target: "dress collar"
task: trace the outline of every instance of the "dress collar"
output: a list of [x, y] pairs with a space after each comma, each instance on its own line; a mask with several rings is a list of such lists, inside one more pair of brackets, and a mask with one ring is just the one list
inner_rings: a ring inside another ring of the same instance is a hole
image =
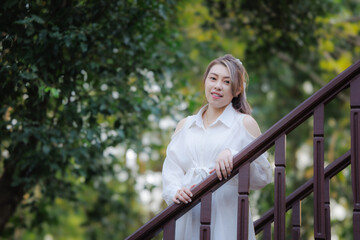
[[[233, 123], [235, 118], [235, 114], [237, 114], [237, 112], [233, 107], [231, 102], [225, 109], [221, 115], [212, 123], [209, 127], [217, 124], [218, 122], [223, 124], [229, 128], [231, 127]], [[189, 127], [196, 125], [201, 128], [204, 128], [204, 125], [202, 116], [205, 110], [207, 109], [208, 105], [204, 105], [199, 111], [192, 119], [192, 121], [189, 125]]]

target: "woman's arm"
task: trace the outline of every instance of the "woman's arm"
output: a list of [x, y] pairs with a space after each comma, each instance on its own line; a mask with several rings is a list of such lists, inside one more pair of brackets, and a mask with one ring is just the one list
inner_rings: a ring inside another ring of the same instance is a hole
[[[167, 149], [166, 156], [163, 166], [162, 174], [163, 186], [163, 197], [169, 206], [172, 202], [179, 203], [181, 202], [186, 203], [191, 202], [192, 193], [191, 193], [190, 189], [181, 186], [181, 181], [184, 176], [184, 171], [180, 165], [181, 157], [178, 152], [182, 153], [181, 149], [177, 148], [180, 146], [170, 142]], [[183, 118], [177, 125], [174, 135], [179, 133], [183, 127], [186, 121], [186, 118]]]
[[[267, 153], [264, 153], [250, 164], [250, 188], [255, 190], [263, 187], [270, 183], [272, 179], [272, 170], [269, 162], [267, 158]], [[244, 117], [243, 122], [248, 134], [252, 137], [253, 137], [253, 140], [261, 135], [261, 132], [259, 127], [255, 119], [249, 115], [248, 115]]]

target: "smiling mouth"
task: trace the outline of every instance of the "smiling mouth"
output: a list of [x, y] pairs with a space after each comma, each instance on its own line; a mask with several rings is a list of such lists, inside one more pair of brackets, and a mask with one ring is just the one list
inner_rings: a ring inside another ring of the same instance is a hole
[[218, 98], [222, 97], [222, 95], [218, 93], [212, 92], [211, 95]]

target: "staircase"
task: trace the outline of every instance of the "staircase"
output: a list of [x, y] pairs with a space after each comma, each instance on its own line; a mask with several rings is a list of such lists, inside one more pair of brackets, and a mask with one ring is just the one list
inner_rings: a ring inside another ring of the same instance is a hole
[[[210, 240], [211, 206], [211, 197], [213, 192], [231, 178], [239, 173], [238, 204], [238, 239], [248, 239], [249, 177], [249, 164], [275, 144], [275, 166], [274, 181], [275, 189], [274, 197], [275, 206], [254, 223], [256, 235], [263, 231], [263, 239], [272, 239], [272, 223], [274, 227], [274, 239], [285, 239], [285, 215], [288, 210], [292, 209], [292, 219], [291, 224], [292, 234], [291, 239], [300, 239], [301, 224], [300, 220], [301, 210], [301, 201], [312, 193], [314, 197], [314, 239], [331, 239], [330, 210], [330, 179], [351, 164], [353, 204], [353, 235], [355, 240], [360, 240], [360, 60], [339, 75], [284, 117], [263, 134], [246, 147], [243, 151], [234, 156], [234, 165], [233, 172], [228, 180], [219, 181], [214, 173], [193, 189], [193, 201], [188, 204], [171, 205], [148, 222], [127, 238], [128, 240], [143, 239], [150, 239], [163, 230], [163, 240], [170, 240], [175, 239], [175, 221], [201, 201], [201, 215], [200, 240]], [[314, 150], [313, 154], [314, 166], [313, 178], [308, 181], [288, 196], [285, 196], [285, 172], [286, 160], [285, 156], [286, 136], [311, 116], [314, 120], [313, 134]], [[350, 87], [351, 149], [342, 156], [324, 168], [324, 106], [337, 96], [335, 95]]]

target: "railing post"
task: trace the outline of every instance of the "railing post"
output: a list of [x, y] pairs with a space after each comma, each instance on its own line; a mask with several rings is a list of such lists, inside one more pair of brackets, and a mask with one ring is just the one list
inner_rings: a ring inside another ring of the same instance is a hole
[[271, 240], [272, 235], [271, 232], [271, 222], [270, 222], [266, 224], [263, 230], [263, 239], [266, 240]]
[[248, 238], [249, 220], [249, 202], [248, 198], [249, 194], [249, 180], [250, 164], [251, 163], [247, 162], [239, 169], [239, 173], [238, 175], [239, 179], [238, 192], [238, 202], [237, 233], [237, 239], [240, 240], [247, 240]]
[[300, 236], [301, 218], [301, 204], [300, 200], [299, 200], [295, 202], [292, 207], [292, 239], [295, 240], [300, 240]]
[[314, 235], [315, 239], [325, 239], [325, 219], [324, 196], [324, 104], [322, 103], [317, 106], [314, 111], [314, 173]]
[[165, 224], [163, 232], [163, 239], [166, 240], [175, 240], [175, 231], [176, 221], [174, 218], [172, 219], [168, 222]]
[[330, 202], [330, 178], [326, 178], [324, 184], [324, 200], [325, 226], [325, 234], [326, 240], [331, 240], [331, 227]]
[[210, 240], [211, 231], [210, 227], [211, 219], [211, 207], [212, 197], [212, 193], [210, 190], [205, 196], [201, 198], [201, 213], [200, 220], [201, 224], [200, 229], [200, 239], [203, 240]]
[[353, 234], [354, 239], [359, 240], [360, 238], [360, 176], [360, 93], [360, 75], [356, 79], [351, 82], [350, 87], [350, 91], [351, 99], [350, 97], [351, 111], [351, 166], [352, 180], [353, 200], [354, 204], [353, 217]]
[[285, 177], [286, 155], [286, 136], [284, 133], [280, 138], [275, 141], [275, 190], [274, 225], [274, 234], [276, 240], [285, 240], [285, 219], [286, 207], [285, 184]]

